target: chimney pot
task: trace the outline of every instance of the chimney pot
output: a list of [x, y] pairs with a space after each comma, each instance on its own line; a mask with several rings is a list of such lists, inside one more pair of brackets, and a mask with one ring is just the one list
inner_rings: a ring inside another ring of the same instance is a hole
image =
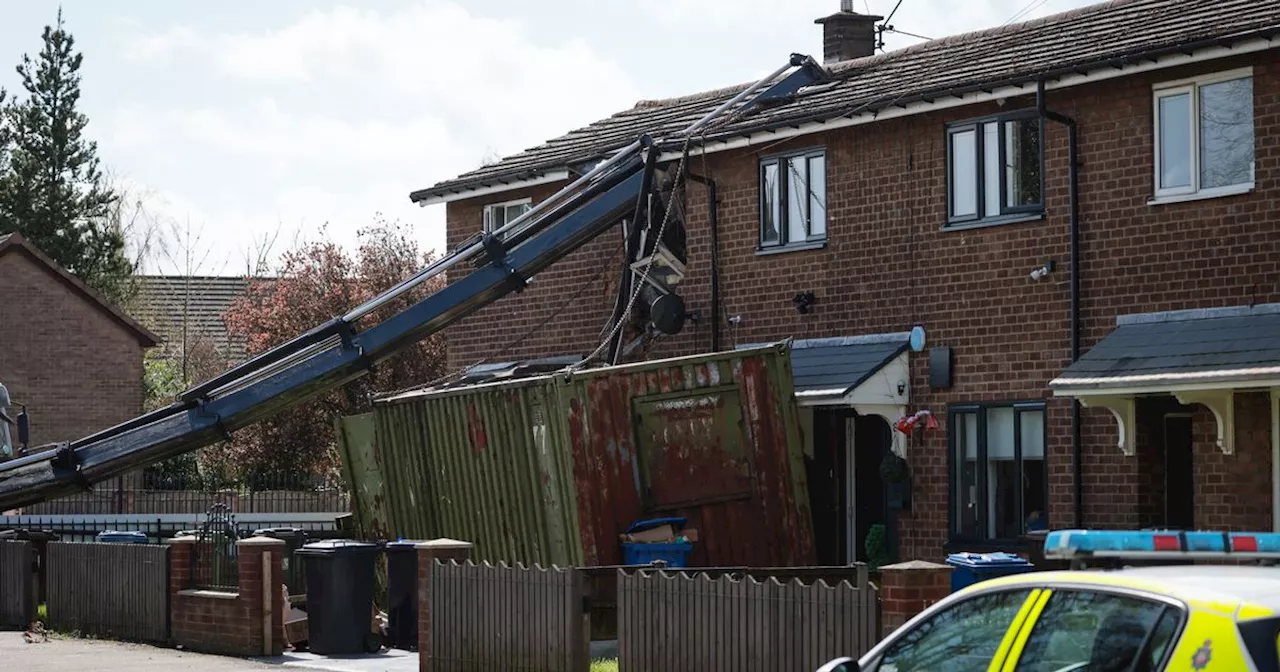
[[816, 20], [815, 23], [823, 25], [824, 64], [860, 58], [874, 55], [877, 41], [876, 23], [884, 17], [855, 13], [853, 9], [853, 0], [841, 0], [841, 12]]

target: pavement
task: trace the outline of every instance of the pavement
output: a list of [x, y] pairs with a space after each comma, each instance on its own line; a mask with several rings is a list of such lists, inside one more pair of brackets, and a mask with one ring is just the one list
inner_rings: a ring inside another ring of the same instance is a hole
[[110, 672], [171, 672], [178, 669], [184, 672], [269, 672], [277, 667], [249, 660], [192, 653], [185, 651], [102, 640], [78, 639], [55, 637], [36, 643], [27, 643], [20, 632], [0, 632], [0, 669], [27, 672], [71, 672], [75, 671]]
[[[415, 672], [419, 669], [417, 652], [385, 649], [379, 653], [342, 656], [322, 656], [305, 652], [290, 652], [278, 657], [244, 659], [193, 653], [188, 651], [104, 640], [78, 639], [55, 636], [46, 641], [27, 643], [20, 632], [0, 632], [0, 669], [27, 672], [69, 672], [83, 670], [97, 672], [231, 672], [285, 672], [289, 670], [315, 670], [325, 672]], [[616, 642], [593, 642], [592, 658], [616, 657]]]
[[419, 661], [417, 653], [394, 649], [385, 649], [376, 654], [361, 654], [322, 656], [306, 652], [291, 652], [277, 657], [252, 659], [276, 666], [295, 669], [316, 670], [328, 672], [416, 672], [419, 668]]

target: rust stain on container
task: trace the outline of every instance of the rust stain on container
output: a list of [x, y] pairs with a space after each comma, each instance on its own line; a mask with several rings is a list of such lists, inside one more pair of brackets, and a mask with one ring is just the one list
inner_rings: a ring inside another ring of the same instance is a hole
[[615, 565], [623, 562], [619, 537], [636, 519], [682, 515], [700, 532], [691, 563], [697, 565], [789, 566], [815, 563], [798, 414], [793, 394], [789, 354], [783, 345], [605, 368], [508, 382], [409, 394], [376, 403], [377, 462], [384, 489], [388, 536], [449, 536], [475, 542], [477, 560], [570, 565]]

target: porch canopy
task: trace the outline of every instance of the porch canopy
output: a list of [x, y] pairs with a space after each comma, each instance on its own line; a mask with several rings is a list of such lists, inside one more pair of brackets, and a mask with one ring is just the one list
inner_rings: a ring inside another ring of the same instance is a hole
[[[801, 407], [851, 407], [861, 415], [878, 415], [891, 425], [905, 414], [909, 398], [910, 373], [908, 362], [910, 333], [902, 332], [797, 340], [791, 342], [791, 361], [795, 398]], [[901, 448], [895, 445], [895, 450], [901, 454]]]
[[1172, 395], [1182, 404], [1200, 404], [1211, 410], [1217, 421], [1217, 445], [1225, 455], [1234, 453], [1234, 392], [1242, 390], [1271, 390], [1273, 423], [1275, 421], [1280, 394], [1280, 303], [1250, 306], [1128, 315], [1119, 317], [1114, 330], [1049, 384], [1055, 396], [1076, 397], [1084, 406], [1107, 408], [1118, 422], [1118, 445], [1127, 456], [1135, 451], [1135, 398], [1144, 395]]

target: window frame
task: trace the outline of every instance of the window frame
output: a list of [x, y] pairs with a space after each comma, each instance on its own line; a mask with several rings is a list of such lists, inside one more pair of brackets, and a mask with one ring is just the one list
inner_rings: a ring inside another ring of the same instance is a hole
[[[1046, 209], [1045, 174], [1045, 120], [1035, 108], [1025, 108], [992, 115], [970, 118], [947, 123], [944, 130], [946, 166], [945, 170], [946, 218], [944, 229], [956, 229], [1021, 222], [1042, 218]], [[1039, 137], [1039, 203], [1026, 205], [1008, 205], [1007, 157], [1007, 139], [1006, 126], [1008, 122], [1035, 120]], [[954, 214], [955, 194], [953, 187], [956, 162], [953, 150], [953, 136], [967, 132], [974, 132], [975, 206], [973, 215], [958, 215]], [[999, 212], [991, 215], [984, 214], [984, 201], [986, 193], [986, 160], [984, 127], [988, 124], [996, 124], [997, 130], [998, 159], [1002, 167], [997, 172], [999, 199]]]
[[508, 207], [526, 205], [532, 207], [532, 200], [529, 196], [524, 198], [516, 199], [500, 202], [485, 204], [482, 210], [482, 232], [486, 234], [492, 233], [494, 230], [492, 219], [492, 214], [495, 210], [500, 208], [505, 211]]
[[[960, 514], [957, 496], [960, 486], [959, 471], [962, 460], [959, 451], [956, 415], [972, 413], [976, 415], [978, 423], [976, 434], [977, 445], [975, 449], [976, 460], [982, 468], [976, 470], [976, 499], [979, 506], [978, 517], [980, 528], [985, 528], [989, 513], [987, 509], [989, 499], [987, 471], [987, 411], [992, 409], [1013, 408], [1014, 460], [1018, 467], [1018, 473], [1024, 473], [1021, 468], [1023, 454], [1021, 423], [1022, 412], [1037, 411], [1043, 414], [1042, 441], [1044, 455], [1042, 470], [1045, 503], [1044, 510], [1046, 528], [1052, 519], [1049, 480], [1049, 424], [1048, 403], [1044, 400], [1024, 400], [1018, 401], [976, 402], [949, 405], [947, 410], [948, 470], [948, 538], [951, 543], [1005, 545], [1019, 542], [1017, 538], [988, 537], [984, 533], [976, 536], [964, 535], [957, 531]], [[1018, 502], [1018, 520], [1026, 521], [1024, 494], [1019, 489]]]
[[[1256, 182], [1257, 152], [1256, 75], [1253, 65], [1180, 79], [1159, 82], [1152, 85], [1152, 144], [1153, 152], [1152, 173], [1154, 202], [1173, 201], [1234, 195], [1254, 190]], [[1204, 189], [1200, 185], [1201, 146], [1200, 127], [1200, 90], [1206, 86], [1246, 78], [1252, 80], [1250, 86], [1253, 126], [1251, 131], [1254, 141], [1254, 152], [1250, 167], [1250, 177], [1247, 182]], [[1161, 188], [1161, 132], [1162, 128], [1160, 106], [1162, 99], [1184, 94], [1189, 94], [1190, 118], [1190, 186]]]
[[[1007, 594], [1026, 593], [1024, 598], [1010, 623], [1006, 626], [1002, 640], [1010, 640], [1035, 621], [1034, 605], [1052, 590], [1046, 587], [1031, 585], [1017, 585], [981, 589], [965, 597], [932, 605], [876, 644], [869, 653], [868, 665], [862, 669], [871, 672], [877, 672], [887, 655], [903, 640], [935, 619], [953, 610], [980, 600]], [[1011, 652], [1002, 649], [998, 640], [993, 662], [1007, 663]]]
[[1092, 584], [1082, 584], [1066, 585], [1051, 584], [1043, 586], [1041, 596], [1044, 601], [1043, 606], [1019, 625], [1019, 637], [1025, 632], [1022, 645], [1015, 656], [1006, 660], [1005, 665], [1016, 671], [1022, 669], [1024, 653], [1051, 601], [1061, 593], [1091, 593], [1148, 602], [1160, 608], [1142, 644], [1141, 652], [1149, 652], [1153, 633], [1166, 613], [1173, 611], [1177, 619], [1168, 645], [1153, 669], [1162, 670], [1166, 668], [1181, 640], [1189, 623], [1190, 611], [1185, 603], [1173, 597], [1123, 587]]
[[[757, 254], [764, 254], [805, 249], [817, 249], [825, 246], [829, 237], [831, 219], [829, 215], [829, 166], [826, 146], [815, 146], [761, 156], [757, 163], [757, 193], [758, 197]], [[805, 225], [806, 237], [799, 241], [790, 240], [789, 199], [789, 175], [784, 168], [795, 158], [804, 158], [806, 174], [804, 178], [808, 194], [819, 195], [824, 206], [823, 233], [816, 235], [812, 233], [812, 198], [805, 198]], [[779, 178], [778, 183], [778, 237], [776, 241], [766, 241], [764, 235], [765, 213], [768, 203], [766, 199], [765, 170], [768, 165], [776, 166]], [[823, 188], [821, 194], [815, 194], [811, 185], [810, 165], [814, 158], [821, 158], [823, 162]]]

